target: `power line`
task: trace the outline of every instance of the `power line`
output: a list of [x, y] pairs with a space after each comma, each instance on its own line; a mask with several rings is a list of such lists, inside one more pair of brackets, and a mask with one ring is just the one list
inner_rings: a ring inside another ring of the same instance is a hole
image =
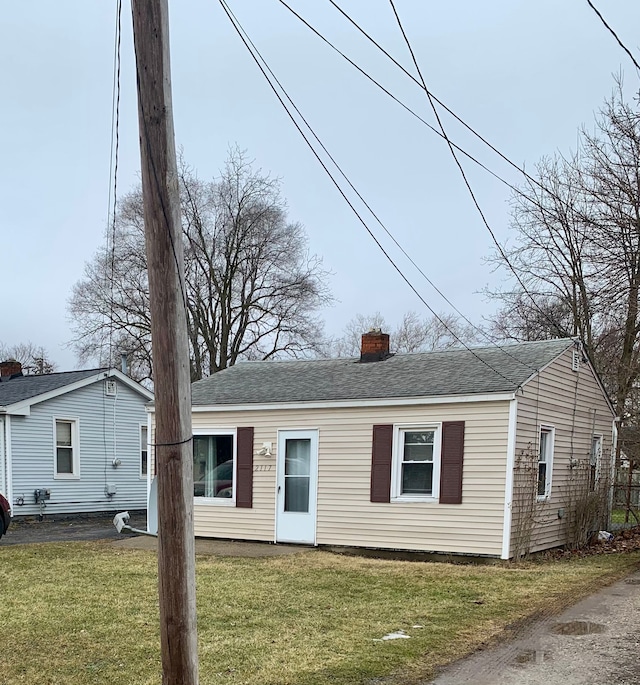
[[[453, 158], [458, 168], [474, 204], [500, 255], [515, 277], [523, 291], [529, 298], [535, 307], [550, 324], [555, 325], [555, 323], [547, 313], [539, 306], [534, 297], [528, 290], [520, 276], [498, 241], [478, 201], [460, 161], [447, 134], [438, 112], [433, 98], [428, 89], [410, 42], [395, 7], [393, 0], [389, 0], [397, 22], [413, 61], [415, 67], [435, 117]], [[329, 1], [334, 4], [333, 0]]]
[[[330, 41], [294, 9], [283, 0], [277, 0], [319, 38], [383, 92], [439, 137], [444, 138], [443, 134], [396, 96]], [[460, 152], [495, 178], [515, 192], [521, 195], [526, 196], [518, 187], [513, 185], [460, 146], [452, 142], [453, 146]], [[496, 150], [499, 154], [520, 172], [535, 182], [535, 180], [527, 175], [525, 171], [516, 165]], [[457, 118], [446, 106], [442, 105]], [[442, 102], [433, 96], [438, 103]]]
[[[371, 42], [380, 50], [414, 82], [434, 100], [480, 140], [499, 156], [525, 177], [530, 183], [538, 188], [562, 205], [566, 205], [565, 201], [553, 191], [513, 162], [463, 120], [432, 93], [429, 91], [374, 39], [367, 33], [347, 14], [335, 3], [331, 3]], [[289, 5], [283, 0], [277, 0], [310, 30], [343, 58], [364, 76], [437, 135], [446, 140], [441, 131], [435, 128], [382, 85], [330, 41]], [[449, 138], [447, 142], [457, 150], [527, 201], [544, 211], [544, 206], [534, 197], [507, 181]]]
[[[304, 124], [315, 139], [334, 166], [379, 225], [407, 259], [427, 282], [442, 298], [464, 321], [492, 344], [523, 365], [528, 368], [533, 368], [512, 355], [497, 344], [495, 338], [489, 335], [486, 331], [475, 324], [457, 308], [426, 274], [395, 237], [378, 216], [362, 195], [357, 189], [315, 132], [266, 61], [244, 29], [240, 26], [248, 42], [256, 53], [260, 56], [264, 66]], [[443, 135], [436, 131], [441, 136]]]
[[624, 44], [613, 29], [606, 21], [603, 16], [600, 12], [594, 5], [591, 0], [587, 0], [587, 3], [590, 7], [595, 13], [606, 28], [612, 35], [618, 43], [619, 45], [626, 53], [632, 61], [635, 66], [640, 76], [640, 65], [631, 52]]
[[[347, 204], [386, 258], [400, 276], [419, 299], [432, 314], [457, 341], [475, 357], [492, 371], [510, 383], [515, 383], [483, 359], [457, 335], [435, 311], [410, 281], [383, 246], [357, 210], [323, 160], [291, 112], [267, 73], [265, 68], [271, 71], [262, 55], [253, 43], [239, 21], [228, 6], [225, 0], [218, 0], [240, 38], [294, 125], [315, 157]], [[317, 135], [303, 117], [305, 124], [314, 137], [319, 140]], [[279, 86], [289, 101], [291, 100], [282, 85], [278, 82]], [[519, 360], [523, 365], [528, 366]]]
[[[395, 65], [422, 90], [432, 99], [465, 128], [502, 159], [520, 173], [531, 182], [545, 190], [538, 180], [528, 174], [525, 170], [510, 159], [451, 109], [441, 100], [428, 90], [424, 82], [417, 79], [380, 44], [367, 32], [347, 13], [333, 0], [328, 0], [362, 35], [377, 48]], [[285, 4], [283, 0], [278, 0], [283, 4]]]
[[116, 18], [114, 54], [114, 72], [112, 98], [111, 140], [110, 147], [111, 152], [109, 177], [110, 177], [108, 222], [111, 226], [110, 237], [107, 233], [107, 252], [109, 259], [110, 280], [109, 285], [109, 325], [108, 348], [108, 365], [112, 365], [113, 349], [114, 289], [115, 265], [116, 216], [117, 208], [117, 185], [119, 154], [119, 126], [121, 81], [120, 77], [121, 67], [121, 26], [122, 0], [118, 0], [116, 7]]

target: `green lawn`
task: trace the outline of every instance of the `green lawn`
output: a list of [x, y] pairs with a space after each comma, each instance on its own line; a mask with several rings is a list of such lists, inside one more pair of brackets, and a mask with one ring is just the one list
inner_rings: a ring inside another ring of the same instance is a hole
[[[631, 569], [640, 562], [640, 554], [594, 556], [581, 559], [517, 565], [478, 566], [387, 561], [344, 557], [313, 551], [293, 556], [257, 559], [198, 557], [197, 572], [200, 684], [308, 685], [365, 683], [371, 678], [393, 675], [393, 682], [409, 683], [433, 673], [435, 666], [459, 656], [498, 633], [507, 624], [539, 610], [547, 610], [552, 603], [565, 604]], [[136, 685], [161, 682], [155, 556], [149, 552], [119, 549], [106, 542], [0, 547], [0, 625], [2, 629], [0, 656], [0, 684], [84, 685], [93, 683]], [[412, 639], [375, 641], [398, 628], [406, 631]]]
[[[611, 513], [611, 523], [618, 524], [625, 523], [625, 518], [627, 518], [625, 509], [613, 509]], [[627, 523], [634, 526], [638, 524], [635, 517], [632, 513], [629, 513]]]

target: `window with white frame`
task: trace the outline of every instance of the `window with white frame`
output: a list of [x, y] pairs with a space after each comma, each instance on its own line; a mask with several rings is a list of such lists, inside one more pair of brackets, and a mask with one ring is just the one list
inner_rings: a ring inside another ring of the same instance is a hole
[[193, 446], [194, 496], [224, 500], [230, 500], [234, 498], [235, 476], [235, 434], [231, 432], [202, 435], [194, 435]]
[[554, 434], [554, 427], [543, 426], [540, 428], [539, 441], [538, 468], [538, 474], [537, 493], [538, 499], [547, 499], [551, 490], [551, 480], [553, 464]]
[[595, 491], [598, 477], [599, 477], [600, 464], [602, 452], [602, 435], [593, 435], [592, 440], [590, 459], [589, 484], [589, 489], [591, 492]]
[[71, 419], [55, 419], [55, 451], [54, 474], [54, 478], [79, 478], [78, 430], [77, 420]]
[[140, 425], [140, 471], [141, 477], [146, 477], [148, 473], [148, 429], [146, 425]]
[[396, 427], [394, 459], [395, 462], [393, 491], [396, 498], [417, 499], [425, 499], [437, 498], [439, 493], [440, 441], [440, 429], [439, 425], [427, 426]]

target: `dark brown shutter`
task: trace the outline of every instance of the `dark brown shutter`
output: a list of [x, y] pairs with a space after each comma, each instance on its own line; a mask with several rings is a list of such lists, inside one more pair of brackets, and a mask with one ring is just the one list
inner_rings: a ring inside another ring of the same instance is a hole
[[253, 427], [239, 427], [237, 430], [237, 473], [236, 496], [236, 507], [247, 508], [252, 508], [253, 476], [253, 463], [254, 431]]
[[371, 482], [370, 502], [390, 502], [391, 471], [392, 455], [393, 431], [393, 425], [373, 425], [372, 453]]
[[439, 500], [441, 504], [462, 504], [462, 480], [465, 421], [453, 421], [451, 422], [443, 422], [442, 427], [440, 494]]

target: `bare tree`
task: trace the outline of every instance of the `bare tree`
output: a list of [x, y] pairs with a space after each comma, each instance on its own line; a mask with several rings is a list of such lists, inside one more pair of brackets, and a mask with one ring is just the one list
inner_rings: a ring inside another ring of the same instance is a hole
[[[219, 178], [204, 182], [182, 161], [179, 168], [185, 257], [186, 295], [193, 381], [223, 369], [242, 359], [269, 359], [280, 355], [295, 356], [313, 353], [321, 341], [323, 328], [315, 313], [332, 300], [320, 258], [309, 254], [303, 226], [288, 221], [286, 204], [280, 193], [280, 181], [253, 169], [242, 151], [233, 149]], [[74, 346], [82, 360], [109, 352], [116, 359], [122, 349], [130, 355], [132, 376], [140, 380], [151, 378], [151, 349], [148, 292], [141, 195], [139, 189], [125, 196], [118, 209], [114, 250], [103, 247], [86, 267], [84, 278], [76, 284], [68, 307], [74, 321]]]
[[21, 363], [23, 372], [28, 375], [41, 375], [51, 373], [56, 370], [56, 366], [45, 349], [31, 342], [27, 342], [8, 346], [0, 342], [0, 360], [15, 360]]
[[508, 265], [502, 255], [493, 255], [495, 263], [517, 273], [520, 282], [512, 291], [492, 293], [502, 301], [502, 307], [494, 320], [494, 328], [503, 338], [528, 339], [578, 335], [585, 343], [589, 354], [603, 377], [620, 415], [629, 414], [640, 373], [640, 311], [637, 303], [640, 293], [640, 114], [623, 99], [621, 82], [597, 115], [595, 130], [581, 129], [578, 150], [570, 159], [559, 156], [544, 160], [536, 167], [537, 182], [529, 182], [513, 197], [512, 224], [516, 236], [514, 244], [506, 250]]
[[329, 343], [327, 352], [328, 356], [353, 357], [360, 355], [361, 337], [363, 333], [373, 329], [379, 329], [390, 333], [390, 350], [395, 353], [411, 353], [447, 349], [475, 342], [475, 333], [470, 326], [462, 324], [457, 317], [447, 314], [442, 314], [421, 319], [417, 313], [410, 311], [405, 313], [402, 320], [395, 328], [391, 328], [379, 312], [368, 315], [358, 314], [347, 323], [341, 336]]

